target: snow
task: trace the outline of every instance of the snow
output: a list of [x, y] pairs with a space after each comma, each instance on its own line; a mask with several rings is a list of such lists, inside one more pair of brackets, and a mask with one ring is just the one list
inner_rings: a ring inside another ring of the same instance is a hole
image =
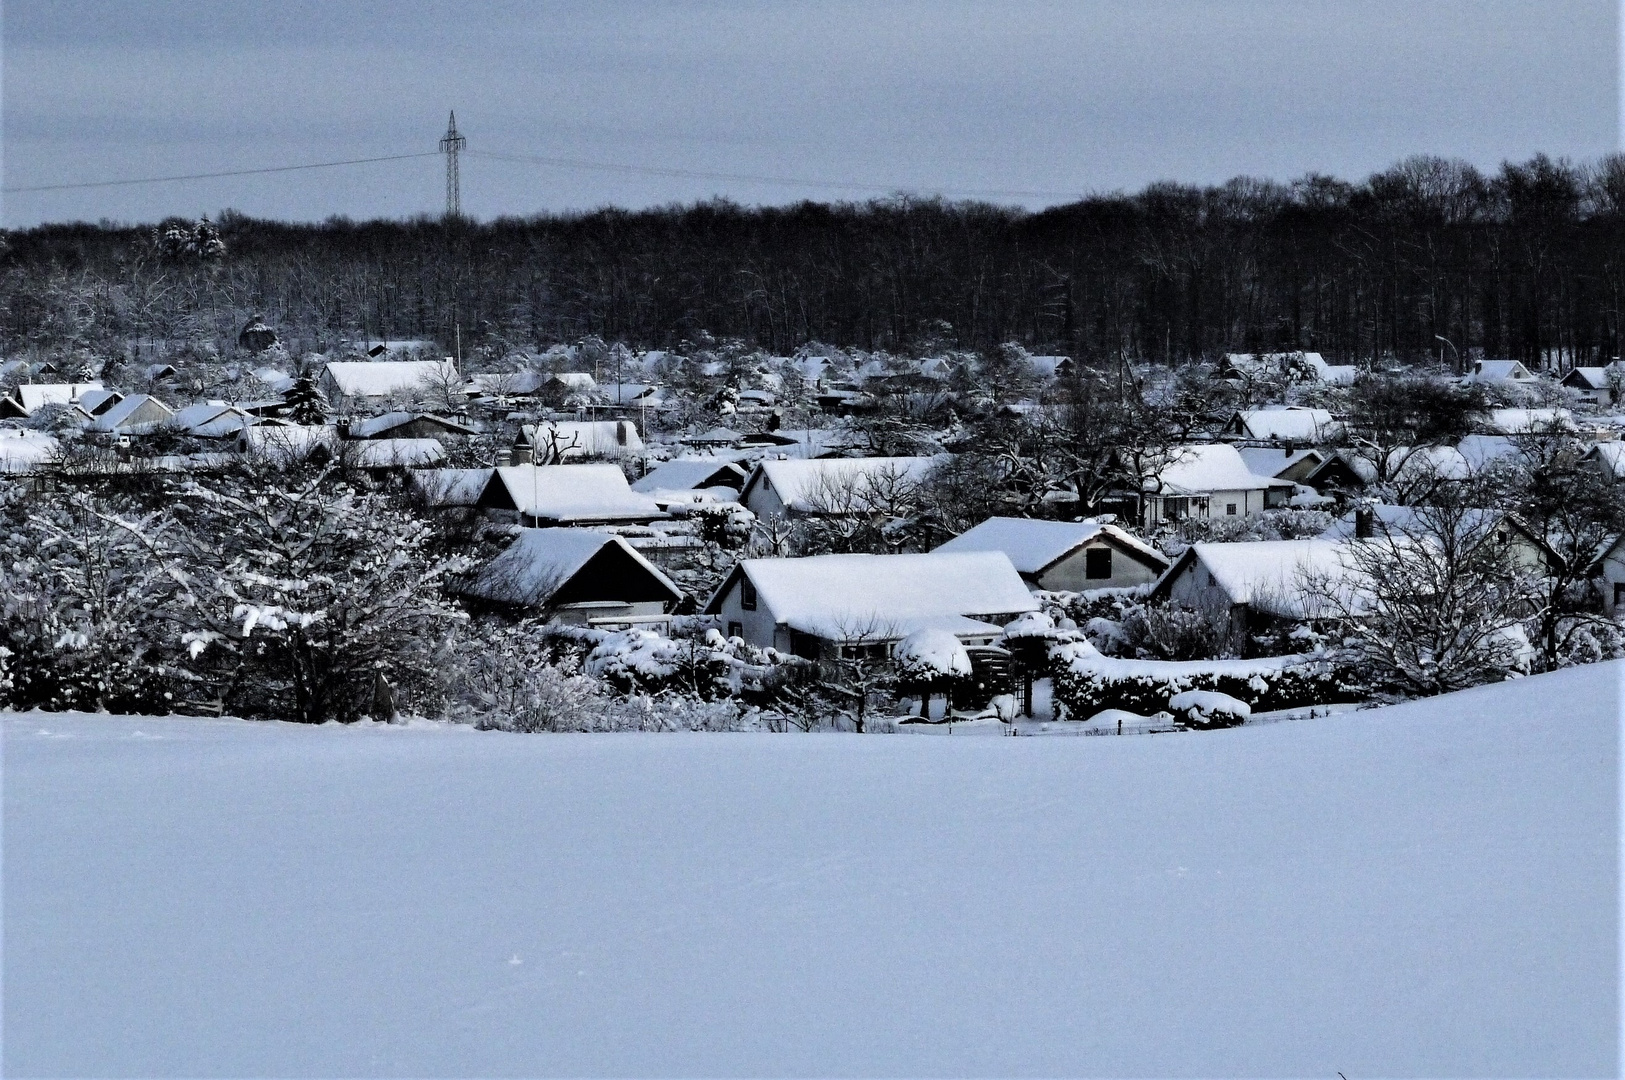
[[1588, 452], [1587, 457], [1594, 457], [1613, 479], [1618, 479], [1625, 475], [1625, 442], [1600, 442]]
[[429, 469], [415, 470], [412, 475], [412, 487], [429, 506], [439, 508], [476, 505], [495, 469], [487, 467], [468, 469]]
[[166, 427], [195, 437], [208, 438], [225, 438], [236, 436], [245, 427], [258, 422], [240, 409], [227, 405], [209, 403], [187, 406], [175, 412], [166, 423]]
[[1485, 424], [1489, 433], [1507, 435], [1535, 433], [1568, 432], [1575, 430], [1572, 415], [1569, 410], [1560, 408], [1505, 408], [1489, 410]]
[[844, 502], [845, 488], [849, 484], [852, 505], [861, 504], [870, 483], [878, 483], [883, 490], [893, 479], [918, 483], [941, 458], [916, 455], [916, 457], [890, 457], [764, 460], [758, 464], [758, 471], [784, 506], [802, 512], [813, 512], [832, 496], [836, 502]]
[[972, 674], [972, 665], [965, 647], [953, 633], [943, 629], [921, 629], [910, 634], [897, 644], [894, 655], [903, 676], [919, 679], [966, 678]]
[[499, 467], [489, 483], [503, 483], [519, 512], [534, 519], [560, 522], [633, 520], [653, 519], [663, 516], [653, 499], [631, 490], [621, 469], [611, 463], [546, 466], [520, 465]]
[[1296, 406], [1245, 410], [1237, 412], [1232, 422], [1237, 427], [1237, 433], [1249, 438], [1293, 442], [1319, 442], [1341, 436], [1341, 425], [1336, 422], [1328, 409]]
[[1519, 361], [1495, 360], [1485, 360], [1476, 362], [1474, 372], [1465, 377], [1466, 382], [1501, 382], [1508, 381], [1525, 382], [1533, 380], [1534, 376]]
[[258, 424], [241, 429], [238, 441], [239, 450], [246, 454], [257, 455], [272, 463], [283, 465], [309, 457], [318, 447], [327, 447], [330, 451], [337, 446], [336, 430], [328, 425], [280, 425]]
[[57, 438], [44, 433], [20, 428], [0, 427], [0, 473], [31, 473], [40, 466], [55, 459], [61, 450]]
[[1232, 604], [1247, 605], [1279, 616], [1298, 619], [1313, 618], [1323, 613], [1324, 601], [1318, 591], [1321, 587], [1358, 590], [1358, 573], [1347, 556], [1343, 540], [1319, 539], [1196, 544], [1190, 549], [1200, 571], [1211, 575], [1215, 584], [1222, 589]]
[[5, 719], [6, 1075], [381, 1076], [1107, 1075], [1230, 1076], [1612, 1075], [1618, 1068], [1619, 663], [1515, 681], [1416, 704], [1305, 721], [1144, 738], [1028, 739], [773, 735], [509, 735], [430, 726], [333, 728], [204, 720], [27, 715]]
[[657, 492], [670, 492], [689, 491], [709, 486], [727, 486], [713, 483], [719, 478], [731, 479], [735, 488], [743, 483], [745, 476], [744, 471], [730, 461], [713, 457], [698, 458], [676, 458], [661, 464], [630, 485], [632, 491], [652, 495]]
[[556, 447], [566, 459], [588, 456], [610, 456], [640, 453], [645, 447], [633, 423], [626, 420], [606, 420], [602, 421], [567, 421], [549, 422], [539, 425], [524, 425], [522, 430], [525, 437], [544, 451]]
[[15, 387], [15, 393], [25, 412], [31, 414], [43, 406], [54, 404], [67, 405], [76, 403], [83, 393], [103, 390], [102, 382], [97, 381], [82, 383], [56, 384], [22, 384]]
[[406, 467], [418, 468], [432, 466], [445, 458], [445, 447], [435, 438], [370, 438], [343, 442], [343, 454], [348, 461], [361, 468]]
[[1248, 469], [1256, 475], [1277, 478], [1290, 468], [1309, 458], [1317, 465], [1325, 460], [1324, 455], [1312, 448], [1289, 450], [1267, 447], [1239, 447], [1238, 451]]
[[1253, 474], [1235, 447], [1225, 444], [1206, 444], [1179, 447], [1170, 451], [1166, 463], [1156, 473], [1150, 489], [1173, 494], [1201, 494], [1223, 491], [1292, 487], [1291, 483]]
[[1169, 699], [1169, 709], [1177, 715], [1183, 714], [1196, 723], [1205, 724], [1220, 720], [1240, 723], [1251, 715], [1251, 707], [1246, 702], [1229, 695], [1213, 691], [1187, 690], [1174, 695]]
[[97, 417], [87, 425], [89, 430], [104, 432], [125, 431], [129, 432], [146, 431], [172, 420], [174, 413], [169, 407], [155, 397], [142, 394], [134, 394], [124, 398]]
[[1038, 574], [1096, 537], [1104, 535], [1121, 545], [1146, 556], [1159, 567], [1166, 568], [1169, 559], [1153, 547], [1114, 526], [1095, 522], [1066, 522], [993, 516], [938, 547], [936, 552], [1001, 551], [1008, 556], [1018, 572], [1027, 575]]
[[437, 384], [451, 387], [461, 384], [454, 363], [448, 359], [411, 361], [339, 361], [329, 363], [324, 370], [340, 394], [356, 397], [387, 397], [392, 395], [417, 393]]
[[681, 600], [683, 594], [670, 579], [621, 538], [613, 534], [575, 528], [545, 528], [541, 529], [522, 529], [514, 542], [483, 569], [467, 590], [472, 595], [491, 600], [530, 606], [542, 606], [607, 545], [616, 545], [669, 590], [672, 603]]

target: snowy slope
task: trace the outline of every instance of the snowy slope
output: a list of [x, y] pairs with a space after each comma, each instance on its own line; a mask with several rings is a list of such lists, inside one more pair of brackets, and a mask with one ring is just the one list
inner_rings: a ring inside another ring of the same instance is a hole
[[5, 1074], [10, 1075], [1029, 1075], [1612, 1075], [1617, 1067], [1618, 664], [1564, 672], [1387, 710], [1204, 734], [1084, 739], [917, 739], [877, 736], [520, 736], [431, 728], [314, 729], [238, 722], [35, 716], [5, 719]]

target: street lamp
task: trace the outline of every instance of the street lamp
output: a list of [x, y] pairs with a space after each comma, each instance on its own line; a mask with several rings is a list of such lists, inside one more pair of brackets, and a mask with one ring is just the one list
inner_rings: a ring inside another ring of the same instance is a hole
[[1440, 341], [1450, 346], [1455, 357], [1455, 367], [1458, 374], [1462, 373], [1462, 368], [1459, 350], [1449, 339], [1442, 335], [1435, 334], [1435, 338]]

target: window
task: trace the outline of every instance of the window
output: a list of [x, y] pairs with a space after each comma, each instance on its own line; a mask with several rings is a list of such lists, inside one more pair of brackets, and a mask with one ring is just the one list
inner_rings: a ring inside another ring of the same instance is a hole
[[753, 611], [757, 610], [757, 589], [747, 576], [741, 576], [741, 590], [740, 603], [743, 610]]
[[1226, 512], [1227, 516], [1236, 516], [1238, 512], [1238, 506], [1234, 503], [1228, 503], [1226, 506]]
[[1110, 548], [1101, 547], [1086, 549], [1086, 579], [1109, 579], [1112, 575], [1112, 552]]
[[1625, 583], [1615, 583], [1613, 587], [1613, 602], [1615, 606], [1625, 605]]
[[743, 628], [741, 623], [736, 621], [730, 621], [728, 624], [728, 629], [727, 633], [730, 638], [742, 638], [743, 634]]

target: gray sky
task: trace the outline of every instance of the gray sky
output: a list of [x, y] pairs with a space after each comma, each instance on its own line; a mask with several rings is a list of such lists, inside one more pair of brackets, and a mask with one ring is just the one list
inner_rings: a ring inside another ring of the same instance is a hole
[[[1486, 167], [1539, 152], [1589, 159], [1620, 147], [1620, 0], [845, 0], [484, 0], [343, 0], [210, 3], [199, 0], [7, 0], [4, 4], [4, 181], [10, 187], [261, 167], [432, 151], [453, 107], [470, 150], [828, 183], [812, 186], [565, 168], [465, 157], [462, 170], [464, 210], [478, 217], [728, 196], [748, 204], [865, 197], [884, 191], [1033, 193], [997, 198], [1032, 206], [1163, 179], [1205, 183], [1245, 174], [1288, 179], [1313, 170], [1357, 178], [1415, 152], [1461, 157]], [[5, 224], [71, 219], [145, 220], [235, 208], [254, 215], [304, 219], [409, 215], [443, 208], [443, 164], [435, 157], [323, 170], [133, 187], [5, 195]]]

